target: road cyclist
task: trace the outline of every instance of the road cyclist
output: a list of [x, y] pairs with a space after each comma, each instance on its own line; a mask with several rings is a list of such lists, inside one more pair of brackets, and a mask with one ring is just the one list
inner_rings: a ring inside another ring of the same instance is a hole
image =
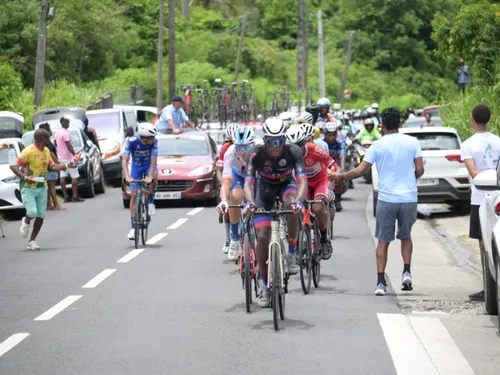
[[[135, 207], [138, 189], [140, 188], [139, 184], [132, 182], [135, 180], [142, 180], [149, 185], [149, 191], [148, 212], [151, 217], [155, 214], [155, 208], [154, 201], [156, 180], [158, 171], [157, 166], [158, 149], [157, 132], [155, 125], [146, 122], [138, 124], [136, 135], [128, 139], [122, 154], [122, 167], [125, 177], [125, 181], [129, 184], [131, 192], [130, 211], [130, 230], [127, 237], [131, 240], [135, 240], [135, 225], [134, 221]], [[131, 165], [129, 172], [129, 160]]]
[[[287, 128], [281, 119], [276, 117], [272, 117], [267, 119], [263, 125], [264, 144], [255, 146], [250, 152], [247, 163], [247, 175], [244, 187], [246, 203], [245, 208], [246, 213], [252, 214], [257, 210], [271, 211], [275, 205], [278, 196], [285, 210], [292, 210], [296, 214], [304, 210], [303, 202], [307, 192], [307, 178], [302, 151], [299, 147], [293, 144], [286, 144], [286, 132]], [[270, 306], [270, 293], [268, 279], [268, 270], [269, 242], [271, 234], [271, 216], [259, 215], [254, 218], [254, 225], [257, 236], [256, 255], [261, 277], [261, 291], [258, 301], [259, 306], [265, 308]], [[288, 231], [288, 273], [293, 276], [299, 272], [299, 266], [297, 262], [297, 242], [299, 223], [296, 215], [288, 215], [287, 219]], [[254, 187], [257, 182], [256, 193]]]
[[[342, 172], [346, 171], [347, 140], [341, 133], [338, 129], [337, 124], [333, 122], [327, 122], [324, 127], [325, 137], [325, 141], [328, 145], [329, 151], [330, 156], [340, 165], [340, 169]], [[341, 197], [344, 190], [347, 189], [347, 181], [343, 185], [338, 187], [338, 191], [336, 189], [335, 204], [336, 211], [342, 211]]]

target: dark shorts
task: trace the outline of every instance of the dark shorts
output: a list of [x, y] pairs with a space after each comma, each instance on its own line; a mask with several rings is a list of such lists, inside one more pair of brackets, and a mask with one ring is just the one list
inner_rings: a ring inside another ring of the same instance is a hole
[[376, 224], [375, 237], [382, 242], [390, 243], [395, 239], [396, 223], [397, 221], [397, 231], [396, 238], [401, 240], [411, 236], [411, 230], [413, 225], [416, 221], [417, 215], [417, 203], [391, 203], [378, 200], [376, 214]]
[[479, 209], [480, 205], [471, 205], [470, 219], [469, 236], [471, 239], [475, 239], [482, 240], [482, 235], [479, 216]]
[[[276, 200], [276, 197], [280, 197], [281, 201], [288, 194], [297, 194], [297, 186], [293, 178], [286, 182], [278, 184], [269, 184], [259, 178], [257, 186], [257, 192], [255, 198], [255, 204], [257, 208], [263, 208], [266, 212], [272, 209]], [[254, 220], [254, 225], [256, 229], [262, 227], [271, 225], [271, 217], [262, 215], [260, 216], [256, 216]]]

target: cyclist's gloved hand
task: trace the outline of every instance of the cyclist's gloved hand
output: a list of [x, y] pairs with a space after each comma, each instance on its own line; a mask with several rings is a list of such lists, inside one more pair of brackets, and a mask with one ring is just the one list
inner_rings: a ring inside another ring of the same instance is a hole
[[227, 201], [221, 201], [216, 208], [217, 210], [220, 214], [224, 214], [226, 211], [228, 207], [228, 205]]
[[299, 201], [296, 201], [291, 204], [292, 208], [296, 214], [300, 212], [303, 212], [304, 208], [304, 206], [303, 202]]
[[243, 209], [243, 214], [246, 214], [248, 210], [248, 214], [253, 214], [254, 211], [256, 207], [255, 204], [249, 202], [247, 203], [246, 203]]
[[335, 199], [335, 191], [331, 190], [329, 194], [329, 200], [331, 201]]

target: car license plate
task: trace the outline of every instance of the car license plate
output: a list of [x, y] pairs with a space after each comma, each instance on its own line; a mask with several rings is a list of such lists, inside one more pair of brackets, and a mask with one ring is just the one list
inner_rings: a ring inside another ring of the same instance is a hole
[[418, 186], [431, 186], [438, 185], [438, 179], [419, 179], [418, 182]]
[[176, 199], [181, 199], [181, 193], [179, 192], [159, 192], [155, 193], [155, 199], [159, 200]]

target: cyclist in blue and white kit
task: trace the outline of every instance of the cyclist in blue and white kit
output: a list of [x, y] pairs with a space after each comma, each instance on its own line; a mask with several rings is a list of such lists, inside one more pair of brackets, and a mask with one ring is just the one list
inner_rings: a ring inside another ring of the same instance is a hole
[[[142, 180], [149, 185], [150, 193], [148, 209], [150, 215], [155, 215], [154, 194], [155, 184], [151, 182], [156, 181], [157, 171], [158, 142], [156, 138], [157, 132], [156, 128], [153, 124], [147, 123], [138, 124], [136, 136], [130, 137], [127, 141], [125, 148], [122, 155], [122, 169], [124, 173], [126, 182], [130, 184], [131, 195], [130, 208], [130, 222], [131, 228], [128, 234], [128, 238], [132, 240], [135, 236], [134, 222], [133, 218], [136, 199], [139, 186], [137, 183], [132, 183], [133, 180]], [[131, 167], [129, 172], [128, 164], [131, 157]]]
[[[325, 140], [328, 146], [330, 155], [340, 166], [342, 172], [346, 172], [347, 139], [338, 128], [336, 123], [332, 122], [327, 122], [324, 129], [325, 133]], [[335, 196], [335, 204], [337, 212], [342, 210], [341, 199], [341, 192], [337, 192]]]
[[244, 197], [244, 184], [247, 172], [246, 161], [248, 152], [254, 145], [254, 131], [249, 127], [238, 127], [232, 134], [232, 139], [233, 143], [226, 152], [224, 157], [223, 182], [220, 192], [221, 202], [216, 209], [221, 213], [225, 213], [228, 209], [230, 221], [230, 234], [231, 240], [228, 255], [228, 260], [237, 260], [239, 256], [240, 239], [239, 226], [239, 222], [241, 215], [241, 209], [235, 208], [228, 208], [228, 197], [231, 205], [241, 205]]

